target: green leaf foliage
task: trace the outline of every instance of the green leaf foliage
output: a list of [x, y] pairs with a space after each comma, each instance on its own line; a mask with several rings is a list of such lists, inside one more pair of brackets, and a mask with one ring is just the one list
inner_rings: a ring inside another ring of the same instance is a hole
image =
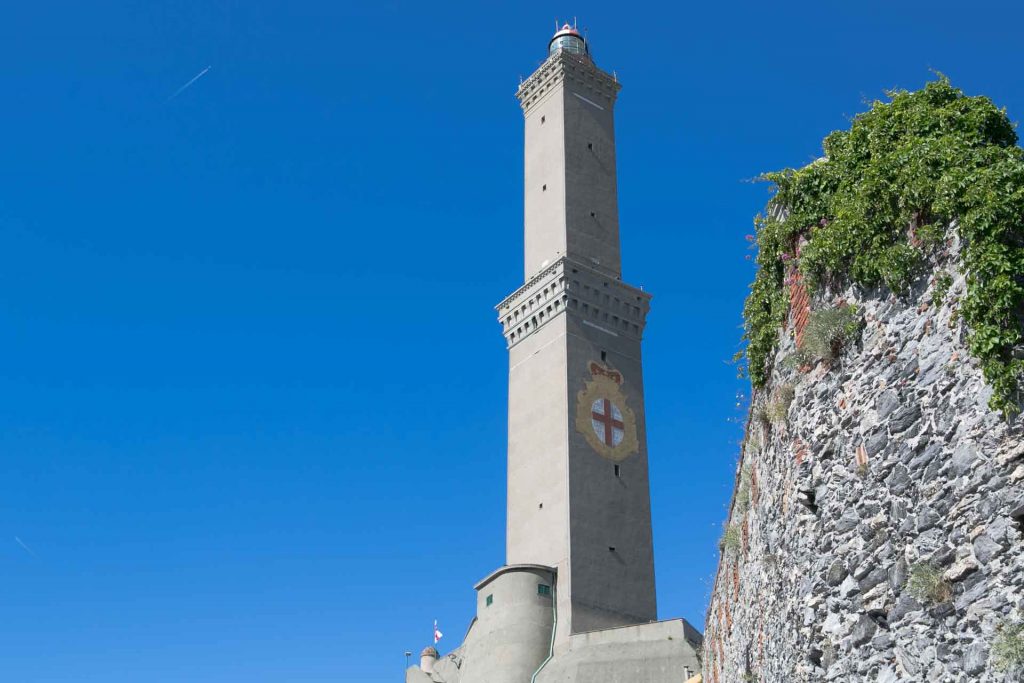
[[868, 287], [883, 286], [900, 293], [927, 267], [929, 254], [945, 243], [951, 230], [959, 230], [967, 289], [959, 310], [967, 326], [970, 351], [980, 360], [985, 378], [993, 388], [990, 407], [1009, 413], [1017, 411], [1024, 360], [1014, 358], [1013, 349], [1022, 342], [1020, 311], [1024, 309], [1024, 153], [1007, 114], [985, 97], [967, 97], [941, 76], [917, 92], [895, 91], [855, 118], [849, 130], [831, 133], [823, 142], [825, 157], [799, 170], [789, 169], [764, 175], [777, 188], [766, 212], [755, 220], [758, 270], [744, 308], [747, 370], [755, 387], [764, 387], [770, 375], [770, 364], [788, 308], [786, 280], [797, 268], [809, 287], [850, 282]]

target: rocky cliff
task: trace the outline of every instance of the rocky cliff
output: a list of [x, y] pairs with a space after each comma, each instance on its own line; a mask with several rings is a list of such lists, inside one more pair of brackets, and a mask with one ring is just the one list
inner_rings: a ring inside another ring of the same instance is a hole
[[954, 229], [942, 252], [904, 294], [850, 286], [810, 296], [795, 268], [786, 281], [789, 309], [764, 386], [754, 394], [706, 625], [703, 678], [714, 683], [749, 681], [1018, 681], [1024, 650], [1021, 622], [1024, 609], [1024, 445], [1020, 418], [1010, 418], [988, 407], [992, 392], [970, 351], [960, 307], [966, 291], [961, 245]]

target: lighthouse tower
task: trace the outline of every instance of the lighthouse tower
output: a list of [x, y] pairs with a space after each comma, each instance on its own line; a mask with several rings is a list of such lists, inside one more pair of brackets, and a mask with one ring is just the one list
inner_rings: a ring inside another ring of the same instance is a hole
[[613, 111], [620, 84], [594, 64], [585, 38], [567, 24], [550, 39], [548, 59], [520, 86], [517, 96], [524, 114], [525, 144], [524, 202], [525, 284], [496, 307], [509, 351], [507, 564], [543, 564], [557, 569], [559, 638], [585, 631], [652, 621], [657, 617], [644, 412], [641, 343], [650, 295], [622, 280]]
[[586, 39], [573, 27], [565, 24], [549, 41], [547, 58], [516, 92], [524, 114], [525, 147], [524, 200], [524, 284], [496, 306], [509, 354], [506, 563], [475, 585], [477, 610], [462, 644], [441, 658], [432, 647], [420, 665], [406, 670], [406, 683], [681, 683], [698, 672], [701, 635], [682, 618], [657, 622], [641, 348], [650, 295], [622, 280], [613, 111], [620, 86], [616, 78], [595, 66]]

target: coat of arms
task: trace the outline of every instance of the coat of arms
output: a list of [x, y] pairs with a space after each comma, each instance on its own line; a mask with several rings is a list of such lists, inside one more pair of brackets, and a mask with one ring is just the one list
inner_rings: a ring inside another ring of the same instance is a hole
[[621, 461], [638, 451], [635, 415], [627, 405], [620, 386], [623, 380], [621, 373], [592, 360], [589, 366], [593, 379], [585, 383], [585, 388], [577, 394], [576, 428], [600, 455], [616, 462]]

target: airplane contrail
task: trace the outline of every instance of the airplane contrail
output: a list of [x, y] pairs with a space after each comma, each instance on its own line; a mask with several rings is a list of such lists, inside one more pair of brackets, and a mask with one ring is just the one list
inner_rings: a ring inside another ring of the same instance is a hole
[[38, 557], [34, 551], [17, 536], [15, 537], [16, 542], [33, 557], [38, 559]]
[[208, 66], [187, 82], [171, 95], [165, 102], [165, 104], [175, 98], [188, 88], [208, 72], [213, 66]]

